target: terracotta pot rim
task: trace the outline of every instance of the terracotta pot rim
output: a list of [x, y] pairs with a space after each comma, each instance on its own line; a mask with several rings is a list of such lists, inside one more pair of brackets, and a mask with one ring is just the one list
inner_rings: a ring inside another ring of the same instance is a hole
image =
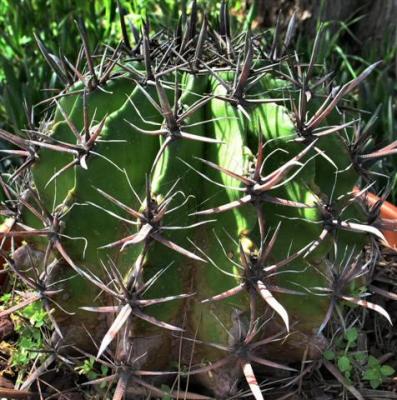
[[[380, 217], [385, 219], [397, 221], [397, 206], [388, 201], [384, 201], [380, 209]], [[385, 237], [387, 241], [387, 245], [392, 249], [397, 250], [397, 231], [385, 230], [383, 229], [381, 230]], [[360, 197], [368, 204], [372, 205], [379, 201], [380, 197], [375, 194], [370, 192], [367, 192]], [[361, 190], [356, 186], [353, 188], [353, 192], [357, 193]]]

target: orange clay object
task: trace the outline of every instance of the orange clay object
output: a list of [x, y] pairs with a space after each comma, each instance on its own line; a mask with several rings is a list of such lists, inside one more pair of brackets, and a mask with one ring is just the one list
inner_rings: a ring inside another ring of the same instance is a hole
[[[397, 207], [390, 202], [384, 201], [381, 207], [380, 212], [380, 217], [385, 219], [396, 220], [397, 222]], [[395, 231], [382, 230], [382, 234], [383, 233], [390, 247], [397, 250], [397, 232]], [[367, 202], [371, 206], [377, 202], [380, 198], [374, 194], [367, 192], [364, 198]], [[357, 193], [360, 189], [358, 187], [354, 187], [353, 191]]]

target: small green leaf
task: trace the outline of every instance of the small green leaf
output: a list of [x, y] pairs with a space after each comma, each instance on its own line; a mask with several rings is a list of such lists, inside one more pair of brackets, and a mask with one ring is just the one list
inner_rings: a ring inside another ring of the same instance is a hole
[[[161, 385], [160, 389], [164, 392], [169, 393], [171, 391], [170, 386], [162, 384], [164, 385]], [[164, 395], [162, 398], [162, 400], [170, 400], [172, 399], [171, 396], [167, 395]]]
[[101, 366], [101, 373], [104, 377], [105, 376], [107, 375], [109, 371], [109, 367], [102, 365]]
[[335, 359], [335, 352], [331, 350], [328, 350], [324, 351], [323, 355], [326, 360], [330, 361]]
[[12, 296], [12, 294], [10, 293], [6, 293], [4, 294], [0, 297], [0, 301], [5, 304], [9, 302]]
[[42, 337], [42, 334], [39, 329], [35, 329], [31, 331], [31, 335], [34, 340], [38, 342], [41, 341]]
[[339, 357], [337, 362], [339, 370], [342, 372], [350, 371], [352, 368], [352, 366], [350, 360], [347, 356], [343, 356]]
[[376, 389], [382, 384], [382, 380], [383, 379], [380, 378], [376, 379], [370, 380], [370, 386], [373, 388], [371, 389]]
[[380, 370], [379, 370], [375, 368], [374, 368], [366, 370], [363, 374], [363, 379], [366, 380], [375, 380], [380, 378], [381, 377]]
[[87, 378], [90, 380], [95, 380], [98, 376], [98, 374], [94, 371], [88, 371], [86, 374]]
[[363, 361], [367, 360], [367, 355], [363, 352], [359, 352], [355, 354], [354, 353], [354, 357], [356, 361], [361, 362], [365, 362]]
[[395, 372], [394, 368], [388, 365], [382, 365], [380, 369], [382, 375], [386, 377], [388, 376], [392, 376]]
[[378, 359], [371, 355], [368, 358], [368, 366], [372, 368], [379, 368], [380, 364], [378, 360]]
[[349, 328], [345, 333], [345, 339], [349, 342], [347, 343], [352, 344], [357, 341], [358, 336], [358, 332], [356, 328]]

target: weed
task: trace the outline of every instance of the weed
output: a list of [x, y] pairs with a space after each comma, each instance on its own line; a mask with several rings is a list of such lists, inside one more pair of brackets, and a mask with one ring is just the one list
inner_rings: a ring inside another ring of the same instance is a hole
[[367, 369], [363, 372], [362, 376], [363, 380], [367, 380], [370, 384], [373, 389], [377, 389], [383, 382], [384, 379], [393, 375], [395, 371], [391, 366], [387, 365], [381, 365], [380, 361], [376, 358], [370, 355], [367, 360]]
[[[100, 372], [98, 372], [98, 368], [95, 364], [95, 358], [92, 356], [84, 360], [83, 363], [75, 368], [76, 372], [80, 375], [85, 375], [89, 381], [94, 380], [95, 380], [99, 378], [104, 377], [108, 375], [109, 369], [107, 366], [103, 365], [100, 366]], [[99, 385], [101, 389], [105, 388], [107, 384], [107, 382], [103, 382]]]
[[345, 331], [343, 335], [339, 335], [335, 338], [333, 346], [324, 352], [323, 357], [329, 361], [333, 361], [339, 370], [347, 380], [350, 383], [360, 379], [360, 376], [364, 381], [368, 381], [371, 387], [375, 389], [381, 386], [385, 378], [392, 376], [396, 372], [393, 368], [387, 364], [382, 365], [381, 361], [372, 355], [368, 355], [366, 351], [359, 351], [357, 341], [361, 333], [356, 327], [351, 327]]
[[[13, 349], [10, 362], [12, 367], [19, 369], [23, 369], [27, 367], [31, 361], [35, 360], [39, 355], [38, 350], [42, 349], [44, 345], [44, 339], [43, 330], [48, 322], [48, 317], [41, 302], [35, 302], [30, 304], [18, 311], [18, 314], [13, 314], [12, 317], [16, 333], [19, 335]], [[5, 293], [0, 299], [4, 306], [10, 306], [13, 302], [11, 293]]]

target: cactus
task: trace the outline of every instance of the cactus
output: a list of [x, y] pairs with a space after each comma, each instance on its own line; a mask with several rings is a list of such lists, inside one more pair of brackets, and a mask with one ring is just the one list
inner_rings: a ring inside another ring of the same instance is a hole
[[[41, 299], [60, 341], [85, 354], [95, 354], [99, 363], [111, 359], [112, 379], [117, 381], [113, 399], [121, 399], [132, 387], [137, 396], [149, 392], [158, 397], [164, 392], [155, 385], [174, 380], [177, 373], [201, 384], [217, 399], [235, 395], [238, 381], [244, 376], [256, 400], [263, 397], [254, 372], [264, 366], [294, 371], [290, 364], [301, 360], [305, 352], [313, 359], [320, 357], [326, 342], [323, 331], [346, 301], [376, 311], [392, 322], [385, 309], [362, 298], [352, 290], [365, 285], [376, 251], [368, 263], [363, 256], [367, 245], [375, 249], [384, 238], [376, 226], [371, 226], [353, 185], [370, 180], [368, 161], [395, 153], [395, 144], [364, 155], [360, 125], [353, 115], [335, 109], [377, 66], [372, 64], [357, 78], [333, 90], [329, 75], [316, 73], [316, 57], [320, 35], [316, 39], [309, 64], [301, 64], [291, 50], [292, 19], [284, 41], [249, 32], [232, 36], [226, 2], [222, 2], [219, 31], [203, 16], [201, 28], [195, 2], [184, 29], [179, 25], [175, 34], [163, 32], [151, 38], [147, 24], [133, 49], [127, 36], [109, 58], [106, 54], [97, 66], [88, 46], [83, 23], [79, 24], [87, 66], [82, 71], [52, 55], [38, 37], [37, 41], [46, 60], [69, 85], [51, 100], [53, 110], [51, 119], [23, 137], [1, 130], [0, 137], [15, 146], [8, 152], [23, 159], [19, 167], [0, 180], [5, 196], [2, 204], [7, 226], [0, 234], [2, 238], [17, 238], [28, 242], [12, 253], [1, 252], [11, 269], [32, 294], [22, 303], [0, 313], [4, 316]], [[39, 375], [35, 370], [23, 386], [26, 390]], [[121, 13], [122, 33], [127, 34]], [[32, 253], [38, 261], [31, 265]]]

